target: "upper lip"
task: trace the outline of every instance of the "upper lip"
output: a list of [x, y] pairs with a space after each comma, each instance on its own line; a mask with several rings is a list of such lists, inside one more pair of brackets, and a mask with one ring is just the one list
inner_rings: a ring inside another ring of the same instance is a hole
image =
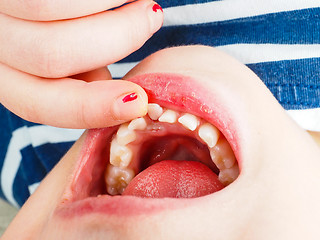
[[[230, 111], [231, 108], [223, 105], [223, 99], [219, 99], [219, 94], [215, 95], [210, 88], [210, 91], [202, 84], [190, 77], [177, 74], [165, 74], [156, 73], [137, 76], [129, 80], [138, 84], [143, 87], [147, 94], [150, 102], [155, 102], [165, 107], [191, 113], [199, 116], [216, 126], [225, 135], [233, 149], [241, 169], [241, 155], [238, 138], [240, 132], [235, 119]], [[88, 198], [90, 195], [88, 186], [84, 190], [82, 181], [97, 181], [98, 179], [91, 180], [93, 176], [92, 171], [96, 172], [95, 176], [102, 175], [105, 159], [101, 159], [101, 156], [97, 157], [101, 152], [101, 142], [106, 145], [106, 140], [114, 132], [116, 128], [111, 128], [107, 129], [94, 129], [89, 131], [74, 173], [72, 181], [67, 187], [62, 198], [70, 201], [64, 201], [60, 207], [66, 211], [65, 204], [69, 204], [68, 212], [75, 208], [78, 210], [72, 212], [79, 214], [90, 212], [119, 213], [117, 206], [121, 206], [122, 210], [124, 206], [128, 207], [126, 214], [130, 213], [134, 208], [136, 213], [146, 210], [150, 211], [151, 204], [153, 209], [161, 209], [169, 207], [178, 206], [177, 201], [187, 201], [179, 199], [171, 199], [169, 205], [167, 200], [157, 199], [155, 207], [155, 199], [147, 199], [131, 200], [135, 197], [112, 197]], [[130, 202], [131, 207], [128, 206], [127, 198], [131, 198]], [[98, 157], [101, 161], [99, 166], [93, 166], [98, 164]], [[194, 200], [187, 200], [191, 204]], [[93, 205], [92, 201], [96, 202]]]

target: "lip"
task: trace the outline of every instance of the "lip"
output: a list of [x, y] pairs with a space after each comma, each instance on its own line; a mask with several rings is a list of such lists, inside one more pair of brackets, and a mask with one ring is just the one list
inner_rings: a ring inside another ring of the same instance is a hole
[[[71, 183], [67, 187], [63, 195], [62, 200], [56, 210], [56, 214], [69, 218], [82, 216], [90, 214], [96, 214], [124, 216], [130, 216], [142, 214], [154, 214], [166, 210], [184, 208], [193, 205], [202, 204], [216, 195], [222, 193], [225, 189], [220, 190], [218, 193], [214, 193], [200, 198], [184, 199], [159, 199], [141, 198], [130, 196], [116, 196], [102, 195], [98, 197], [88, 197], [97, 194], [94, 192], [89, 192], [89, 183], [100, 181], [93, 176], [102, 176], [106, 161], [109, 161], [103, 157], [108, 155], [109, 148], [105, 145], [118, 127], [110, 127], [112, 128], [94, 129], [89, 130], [74, 172]], [[243, 165], [240, 148], [241, 132], [235, 117], [232, 113], [232, 107], [224, 105], [224, 99], [221, 98], [222, 94], [215, 94], [218, 90], [214, 88], [210, 89], [201, 81], [196, 80], [192, 77], [178, 74], [164, 73], [151, 73], [140, 75], [127, 80], [137, 83], [146, 91], [150, 103], [156, 102], [162, 106], [172, 109], [194, 114], [206, 120], [216, 126], [225, 136], [229, 142], [233, 150], [239, 164], [240, 172]], [[103, 188], [103, 186], [98, 186], [96, 191]]]

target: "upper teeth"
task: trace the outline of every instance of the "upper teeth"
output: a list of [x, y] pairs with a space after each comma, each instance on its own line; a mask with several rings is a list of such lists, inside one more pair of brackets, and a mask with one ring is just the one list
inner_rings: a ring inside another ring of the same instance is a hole
[[129, 123], [128, 128], [130, 130], [142, 130], [146, 129], [147, 125], [146, 120], [143, 118], [138, 118], [133, 120]]
[[208, 123], [205, 123], [199, 128], [198, 133], [201, 139], [207, 144], [209, 148], [213, 148], [216, 144], [220, 135], [220, 131], [215, 127], [212, 125]]
[[132, 152], [130, 148], [126, 146], [122, 145], [118, 143], [117, 139], [113, 139], [111, 143], [110, 150], [110, 162], [113, 166], [122, 167], [126, 167], [130, 164], [132, 157]]
[[117, 142], [121, 145], [126, 145], [131, 142], [132, 142], [136, 139], [136, 135], [134, 131], [128, 128], [129, 124], [125, 123], [120, 126], [117, 132]]
[[126, 168], [114, 167], [116, 166], [109, 165], [106, 172], [105, 176], [105, 180], [107, 185], [107, 190], [110, 195], [114, 195], [121, 194], [132, 179], [134, 177], [134, 173], [133, 170]]
[[149, 104], [148, 105], [148, 113], [149, 117], [153, 120], [158, 120], [160, 116], [161, 116], [163, 112], [163, 108], [160, 105], [151, 103]]
[[187, 113], [185, 114], [183, 114], [178, 120], [178, 122], [182, 124], [183, 126], [192, 131], [193, 131], [198, 127], [199, 123], [199, 119], [195, 116], [191, 114]]
[[[114, 138], [111, 143], [110, 150], [110, 164], [117, 168], [108, 168], [107, 175], [107, 185], [108, 193], [113, 195], [114, 194], [122, 193], [123, 189], [127, 183], [129, 183], [134, 175], [134, 171], [128, 167], [130, 164], [133, 157], [133, 153], [130, 147], [126, 145], [134, 142], [137, 138], [136, 131], [148, 131], [148, 124], [151, 120], [167, 123], [179, 123], [186, 128], [194, 132], [198, 129], [197, 133], [195, 137], [207, 145], [209, 149], [211, 158], [212, 160], [220, 170], [219, 179], [223, 184], [227, 185], [236, 179], [239, 174], [239, 170], [238, 165], [232, 150], [229, 144], [225, 138], [221, 136], [220, 132], [216, 127], [192, 114], [186, 113], [181, 113], [168, 109], [164, 109], [157, 104], [152, 103], [148, 105], [148, 115], [150, 119], [146, 122], [146, 118], [138, 118], [133, 120], [129, 123], [122, 124], [119, 128]], [[119, 174], [128, 176], [125, 181], [117, 177]], [[121, 180], [122, 184], [114, 183], [114, 179], [111, 178], [119, 179], [115, 181]]]
[[159, 118], [158, 120], [161, 122], [174, 123], [177, 121], [177, 113], [175, 111], [171, 110], [166, 110]]

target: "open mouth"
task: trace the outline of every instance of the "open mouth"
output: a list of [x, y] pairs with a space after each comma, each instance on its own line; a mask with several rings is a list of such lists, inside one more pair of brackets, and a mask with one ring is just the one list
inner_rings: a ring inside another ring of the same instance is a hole
[[111, 201], [115, 199], [130, 197], [140, 199], [196, 198], [215, 193], [235, 181], [239, 174], [239, 166], [236, 156], [237, 144], [235, 130], [232, 122], [225, 111], [213, 95], [202, 86], [196, 85], [192, 79], [184, 76], [172, 74], [147, 74], [130, 80], [137, 83], [144, 88], [149, 97], [148, 114], [144, 117], [133, 120], [115, 127], [90, 130], [71, 184], [67, 189], [63, 198], [63, 203], [73, 203], [91, 200]]
[[234, 181], [239, 173], [239, 168], [232, 150], [225, 138], [217, 128], [203, 119], [189, 113], [183, 113], [164, 108], [154, 102], [148, 105], [148, 115], [142, 118], [135, 119], [128, 123], [122, 124], [113, 135], [111, 139], [109, 161], [105, 175], [107, 193], [111, 195], [129, 195], [154, 198], [159, 197], [190, 198], [203, 196], [220, 190]]

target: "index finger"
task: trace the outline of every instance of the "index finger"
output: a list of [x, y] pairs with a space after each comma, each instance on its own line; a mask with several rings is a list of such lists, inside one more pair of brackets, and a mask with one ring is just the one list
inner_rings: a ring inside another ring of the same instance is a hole
[[131, 82], [118, 80], [102, 80], [98, 81], [98, 77], [109, 76], [107, 72], [97, 74], [100, 76], [89, 76], [89, 78], [95, 78], [96, 81], [84, 81], [70, 78], [52, 79], [37, 77], [14, 69], [0, 63], [0, 103], [14, 113], [24, 119], [29, 121], [58, 127], [69, 128], [99, 128], [117, 125], [132, 119], [146, 115], [147, 109], [148, 97], [141, 87]]
[[8, 15], [28, 20], [47, 21], [66, 19], [75, 18], [83, 16], [89, 15], [107, 10], [122, 5], [127, 2], [130, 2], [130, 0], [93, 0], [89, 1], [85, 0], [22, 0], [2, 0], [0, 3], [0, 12], [4, 13]]

